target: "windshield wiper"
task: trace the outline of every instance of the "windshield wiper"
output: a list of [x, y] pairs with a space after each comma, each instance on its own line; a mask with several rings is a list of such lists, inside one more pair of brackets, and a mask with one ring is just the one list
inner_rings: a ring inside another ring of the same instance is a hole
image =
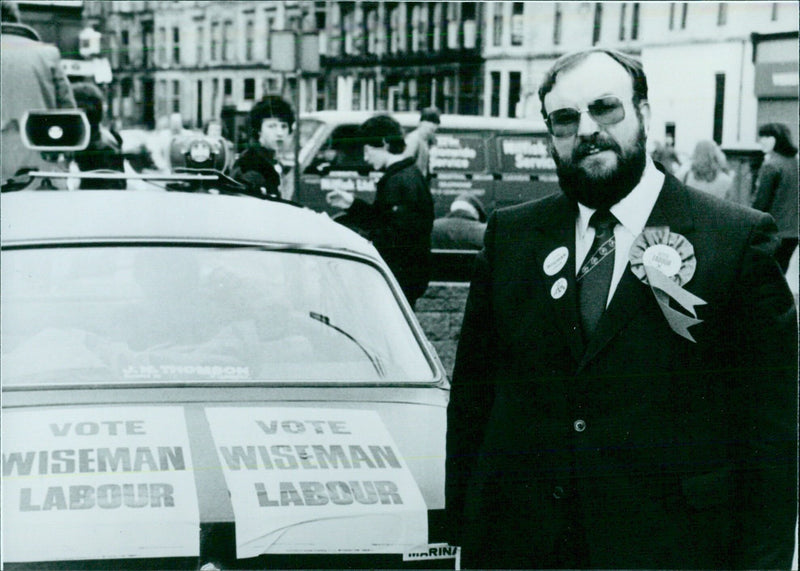
[[313, 319], [331, 328], [340, 333], [357, 345], [362, 350], [374, 367], [380, 378], [384, 378], [386, 374], [382, 363], [380, 359], [377, 355], [374, 355], [367, 349], [354, 337], [346, 331], [331, 323], [329, 317], [315, 312], [309, 312], [309, 316]]

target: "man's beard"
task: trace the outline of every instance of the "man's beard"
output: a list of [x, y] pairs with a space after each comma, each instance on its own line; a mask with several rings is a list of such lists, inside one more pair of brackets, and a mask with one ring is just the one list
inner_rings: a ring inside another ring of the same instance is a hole
[[[640, 181], [646, 162], [646, 137], [643, 125], [640, 123], [634, 146], [626, 152], [612, 139], [599, 132], [590, 137], [579, 140], [568, 161], [561, 160], [550, 142], [550, 151], [554, 159], [561, 189], [567, 197], [595, 209], [608, 209], [628, 195]], [[611, 172], [597, 175], [588, 173], [579, 163], [593, 152], [609, 150], [617, 155], [617, 166]]]

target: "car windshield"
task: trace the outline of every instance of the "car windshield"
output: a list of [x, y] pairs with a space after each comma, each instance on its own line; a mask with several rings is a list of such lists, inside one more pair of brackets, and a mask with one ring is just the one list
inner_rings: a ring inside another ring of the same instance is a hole
[[97, 383], [230, 381], [336, 383], [420, 383], [433, 381], [433, 370], [384, 276], [373, 266], [354, 259], [318, 253], [240, 247], [111, 245], [107, 246], [13, 249], [2, 252], [2, 375], [5, 386], [60, 383]]

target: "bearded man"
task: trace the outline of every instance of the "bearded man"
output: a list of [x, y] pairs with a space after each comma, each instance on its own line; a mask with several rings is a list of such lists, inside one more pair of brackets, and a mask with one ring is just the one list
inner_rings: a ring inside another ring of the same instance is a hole
[[546, 75], [538, 91], [563, 194], [496, 211], [490, 219], [471, 285], [454, 370], [448, 411], [446, 505], [453, 543], [462, 546], [462, 566], [484, 568], [788, 568], [791, 563], [796, 515], [797, 386], [796, 313], [793, 299], [773, 254], [778, 243], [772, 217], [687, 188], [645, 154], [650, 118], [646, 77], [639, 61], [612, 50], [595, 48], [561, 57]]

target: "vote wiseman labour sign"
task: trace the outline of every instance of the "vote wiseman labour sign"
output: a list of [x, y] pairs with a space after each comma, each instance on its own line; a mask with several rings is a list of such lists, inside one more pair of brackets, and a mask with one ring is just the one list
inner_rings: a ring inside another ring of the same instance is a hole
[[265, 553], [401, 553], [412, 546], [427, 543], [427, 509], [418, 487], [393, 439], [375, 411], [343, 409], [208, 407], [206, 413], [232, 501], [236, 524], [237, 557], [243, 558]]

